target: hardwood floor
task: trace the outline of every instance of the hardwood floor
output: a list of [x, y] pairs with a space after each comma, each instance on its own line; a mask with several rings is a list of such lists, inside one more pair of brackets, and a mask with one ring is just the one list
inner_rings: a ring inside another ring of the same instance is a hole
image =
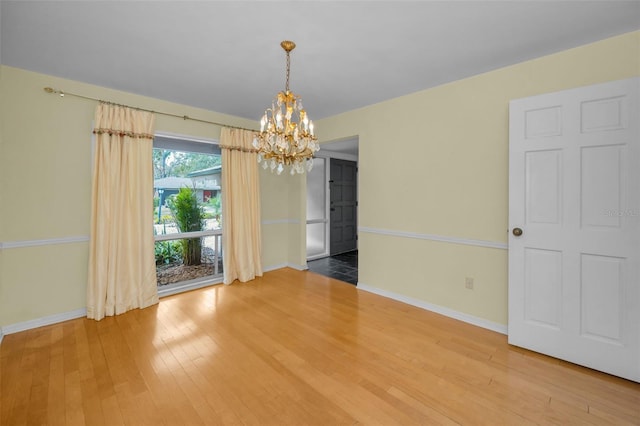
[[80, 319], [6, 336], [0, 347], [0, 425], [44, 424], [131, 425], [190, 424], [327, 425], [356, 424], [411, 425], [464, 424], [468, 425], [587, 424], [640, 424], [640, 385], [507, 345], [505, 336], [362, 291], [353, 286], [309, 272], [281, 269], [251, 283], [216, 286], [162, 299], [159, 305], [98, 321]]

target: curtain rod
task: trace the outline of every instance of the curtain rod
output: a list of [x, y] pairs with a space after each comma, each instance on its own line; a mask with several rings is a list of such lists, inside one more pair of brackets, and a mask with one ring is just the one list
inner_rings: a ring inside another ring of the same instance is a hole
[[158, 114], [166, 116], [180, 118], [184, 120], [190, 120], [210, 124], [236, 129], [245, 130], [254, 132], [258, 131], [255, 129], [251, 129], [235, 126], [225, 124], [212, 121], [195, 118], [184, 115], [183, 116], [176, 114], [158, 111], [151, 110], [143, 108], [129, 106], [100, 99], [70, 92], [67, 92], [49, 87], [45, 87], [44, 91], [48, 93], [58, 94], [62, 97], [67, 95], [89, 100], [106, 103], [118, 106], [130, 108], [137, 110]]

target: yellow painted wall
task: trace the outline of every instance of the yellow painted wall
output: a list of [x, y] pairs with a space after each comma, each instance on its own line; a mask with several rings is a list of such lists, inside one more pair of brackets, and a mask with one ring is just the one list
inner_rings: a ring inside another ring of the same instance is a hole
[[[640, 35], [639, 31], [409, 95], [320, 121], [317, 127], [324, 142], [357, 135], [359, 139], [359, 225], [363, 227], [502, 242], [506, 242], [507, 201], [508, 100], [516, 98], [640, 75]], [[96, 103], [71, 97], [60, 98], [46, 93], [41, 88], [49, 86], [125, 104], [246, 127], [256, 125], [248, 120], [0, 65], [0, 242], [87, 236], [89, 227], [91, 148], [91, 123]], [[507, 310], [506, 251], [382, 235], [360, 232], [360, 282], [506, 325]], [[85, 307], [87, 242], [0, 250], [0, 327]], [[261, 173], [263, 236], [263, 265], [304, 265], [305, 179]], [[157, 131], [215, 139], [219, 137], [219, 127], [196, 122], [157, 116]], [[473, 276], [477, 286], [473, 292], [464, 289], [464, 276]]]
[[295, 175], [289, 179], [290, 184], [289, 217], [293, 220], [289, 227], [289, 262], [291, 266], [299, 269], [306, 268], [306, 175]]
[[[90, 218], [91, 162], [91, 134], [95, 102], [68, 96], [63, 98], [45, 93], [42, 89], [47, 86], [128, 105], [250, 128], [257, 124], [253, 121], [149, 98], [0, 65], [0, 242], [8, 242], [75, 237], [88, 237]], [[78, 309], [85, 307], [88, 242], [5, 249], [0, 250], [0, 327]], [[289, 193], [280, 186], [288, 187], [287, 177], [280, 176], [278, 180], [262, 172], [262, 193], [263, 219], [289, 219]], [[288, 224], [284, 225], [285, 232], [281, 232], [282, 225], [263, 225], [264, 266], [289, 263]], [[157, 115], [156, 131], [218, 140], [220, 132], [219, 126]]]
[[[508, 106], [509, 100], [640, 75], [640, 32], [634, 32], [490, 72], [398, 98], [322, 120], [317, 123], [321, 140], [326, 142], [354, 135], [359, 136], [359, 227], [507, 243], [508, 209]], [[507, 323], [507, 251], [394, 236], [381, 235], [360, 231], [359, 236], [359, 282], [367, 285], [478, 317], [503, 325]], [[464, 277], [475, 277], [475, 290], [471, 291], [464, 288]]]
[[261, 206], [263, 222], [262, 226], [263, 250], [262, 257], [265, 268], [281, 267], [285, 265], [299, 265], [299, 250], [291, 251], [289, 235], [295, 227], [295, 212], [292, 213], [291, 203], [297, 198], [293, 188], [297, 186], [296, 179], [286, 175], [278, 175], [268, 170], [261, 170], [261, 181], [262, 191]]
[[[0, 206], [4, 204], [2, 185], [2, 164], [3, 142], [4, 108], [3, 104], [1, 100], [4, 96], [2, 83], [3, 67], [0, 65]], [[2, 272], [4, 269], [4, 259], [3, 252], [0, 248], [0, 309], [2, 309], [2, 300], [4, 299], [3, 292]], [[0, 241], [2, 241], [3, 230], [5, 226], [2, 213], [2, 209], [0, 208]], [[2, 324], [2, 315], [0, 312], [0, 327]], [[0, 339], [2, 339], [2, 331], [0, 328]]]

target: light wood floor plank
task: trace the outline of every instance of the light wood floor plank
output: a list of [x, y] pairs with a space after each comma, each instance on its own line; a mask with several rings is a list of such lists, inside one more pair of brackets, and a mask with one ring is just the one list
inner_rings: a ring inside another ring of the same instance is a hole
[[210, 287], [162, 299], [159, 305], [98, 321], [79, 319], [6, 336], [0, 347], [0, 424], [97, 425], [187, 424], [192, 425], [484, 425], [640, 425], [640, 384], [631, 382], [508, 345], [506, 336], [359, 290], [354, 286], [308, 272], [281, 269], [249, 283]]

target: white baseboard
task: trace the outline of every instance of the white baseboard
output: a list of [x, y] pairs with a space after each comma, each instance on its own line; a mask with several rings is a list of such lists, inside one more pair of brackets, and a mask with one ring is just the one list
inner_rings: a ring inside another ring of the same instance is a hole
[[299, 271], [303, 271], [308, 270], [308, 266], [306, 265], [298, 265], [291, 263], [284, 263], [280, 264], [267, 266], [263, 269], [263, 272], [268, 272], [288, 267], [295, 269]]
[[287, 263], [281, 263], [283, 264], [278, 264], [274, 265], [266, 266], [263, 268], [263, 272], [268, 272], [284, 268], [288, 266]]
[[52, 315], [22, 322], [1, 327], [0, 335], [6, 335], [28, 330], [65, 321], [86, 316], [86, 308], [82, 308], [71, 311]]
[[497, 323], [447, 308], [386, 290], [381, 289], [358, 282], [357, 289], [372, 293], [398, 301], [433, 312], [458, 320], [483, 328], [507, 335], [508, 333], [508, 326]]
[[[71, 311], [57, 314], [0, 327], [0, 344], [5, 335], [11, 334], [36, 328], [86, 316], [86, 308], [81, 308]], [[160, 297], [164, 297], [179, 293], [217, 284], [222, 283], [222, 276], [214, 280], [195, 280], [184, 283], [178, 286], [169, 287], [165, 289], [160, 289], [158, 293]], [[265, 272], [271, 271], [287, 267], [302, 271], [308, 269], [306, 266], [284, 263], [286, 264], [275, 265], [265, 268]]]
[[[86, 308], [81, 308], [71, 311], [57, 314], [0, 327], [0, 344], [4, 335], [11, 334], [36, 328], [86, 316]], [[165, 289], [161, 289], [157, 292], [160, 298], [183, 292], [217, 284], [223, 282], [221, 277], [215, 280], [195, 280], [184, 283], [182, 285], [170, 287]]]
[[308, 266], [306, 264], [304, 265], [295, 265], [297, 264], [288, 263], [287, 266], [288, 267], [295, 269], [299, 271], [304, 271], [308, 270]]

